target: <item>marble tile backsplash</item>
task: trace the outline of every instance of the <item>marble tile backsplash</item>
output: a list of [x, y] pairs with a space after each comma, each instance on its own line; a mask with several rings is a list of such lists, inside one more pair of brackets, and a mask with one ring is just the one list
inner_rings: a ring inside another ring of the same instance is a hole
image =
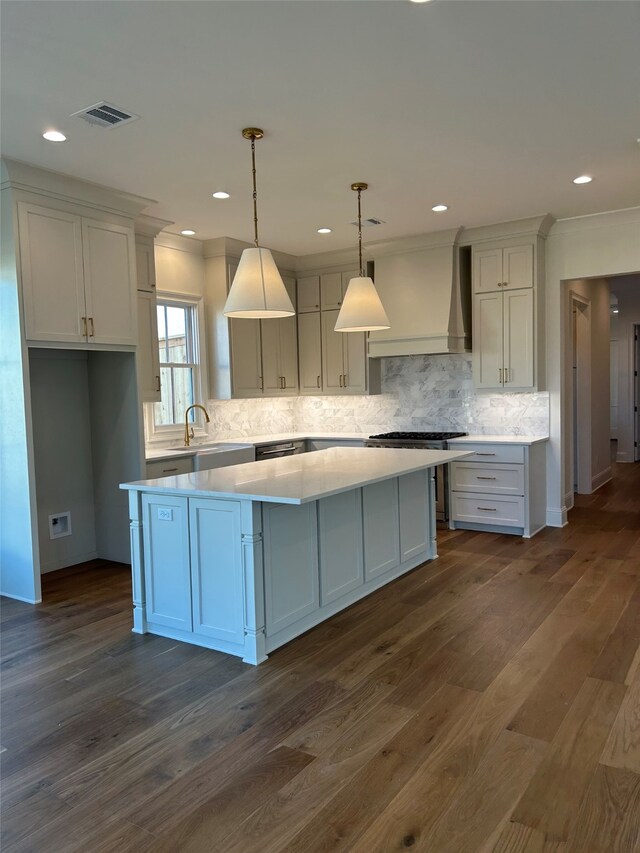
[[481, 393], [473, 388], [470, 355], [441, 355], [382, 359], [382, 394], [373, 396], [307, 397], [255, 400], [209, 401], [207, 405], [211, 418], [209, 433], [211, 439], [269, 433], [323, 431], [375, 433], [396, 430], [431, 430], [466, 431], [471, 433], [513, 435], [547, 435], [549, 431], [549, 396], [547, 392], [531, 393]]

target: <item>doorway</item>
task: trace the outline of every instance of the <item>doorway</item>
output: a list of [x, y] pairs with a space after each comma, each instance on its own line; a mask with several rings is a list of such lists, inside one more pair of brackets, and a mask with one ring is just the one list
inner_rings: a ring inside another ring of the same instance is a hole
[[572, 342], [571, 367], [573, 424], [572, 428], [573, 462], [573, 487], [575, 492], [589, 495], [592, 491], [591, 451], [591, 307], [590, 300], [571, 291]]

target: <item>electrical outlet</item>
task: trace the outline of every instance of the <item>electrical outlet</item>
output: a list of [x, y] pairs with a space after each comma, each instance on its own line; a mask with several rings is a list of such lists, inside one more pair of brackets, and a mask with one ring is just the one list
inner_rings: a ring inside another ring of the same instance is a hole
[[173, 509], [166, 507], [158, 507], [158, 520], [172, 521], [173, 513]]

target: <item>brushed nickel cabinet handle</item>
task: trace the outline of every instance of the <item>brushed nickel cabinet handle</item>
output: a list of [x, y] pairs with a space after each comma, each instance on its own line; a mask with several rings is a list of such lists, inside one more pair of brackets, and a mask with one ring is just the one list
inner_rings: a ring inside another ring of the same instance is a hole
[[81, 319], [83, 322], [83, 334], [86, 339], [88, 336], [87, 322], [87, 318], [84, 316], [82, 316]]
[[498, 479], [495, 477], [482, 476], [478, 475], [476, 478], [480, 480], [489, 480], [494, 481]]
[[262, 376], [258, 376], [258, 383], [260, 390], [264, 390], [263, 378]]
[[339, 387], [342, 387], [342, 374], [340, 374], [339, 377]]
[[159, 392], [161, 391], [161, 380], [159, 375], [157, 375], [155, 376], [156, 380], [156, 391]]
[[344, 386], [345, 388], [348, 387], [348, 375], [346, 374], [343, 375], [344, 382]]
[[94, 337], [95, 336], [95, 332], [94, 321], [93, 317], [89, 317], [90, 328], [91, 330], [89, 335], [90, 337]]
[[319, 375], [317, 375], [317, 387], [320, 388], [321, 386], [321, 376]]
[[175, 468], [163, 469], [163, 473], [170, 473], [178, 471], [178, 469], [176, 466]]
[[500, 367], [498, 370], [499, 376], [499, 384], [503, 384], [503, 380], [502, 375], [503, 371]]
[[497, 509], [495, 508], [489, 508], [477, 506], [477, 510], [491, 512], [497, 512]]
[[492, 457], [496, 455], [494, 452], [476, 452], [475, 455], [478, 456], [483, 456]]

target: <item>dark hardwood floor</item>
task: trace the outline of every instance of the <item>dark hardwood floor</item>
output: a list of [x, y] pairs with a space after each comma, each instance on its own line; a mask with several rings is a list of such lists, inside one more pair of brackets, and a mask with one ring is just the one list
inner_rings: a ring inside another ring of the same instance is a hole
[[633, 852], [640, 843], [640, 465], [618, 465], [615, 480], [591, 496], [580, 497], [566, 529], [548, 529], [530, 541], [499, 535], [441, 531], [439, 559], [412, 572], [283, 648], [257, 669], [231, 657], [156, 637], [131, 635], [130, 581], [127, 567], [102, 562], [44, 577], [44, 604], [35, 608], [5, 599], [2, 610], [2, 824], [4, 853], [17, 851], [223, 853], [342, 850], [363, 853], [409, 849], [437, 853], [552, 853]]

